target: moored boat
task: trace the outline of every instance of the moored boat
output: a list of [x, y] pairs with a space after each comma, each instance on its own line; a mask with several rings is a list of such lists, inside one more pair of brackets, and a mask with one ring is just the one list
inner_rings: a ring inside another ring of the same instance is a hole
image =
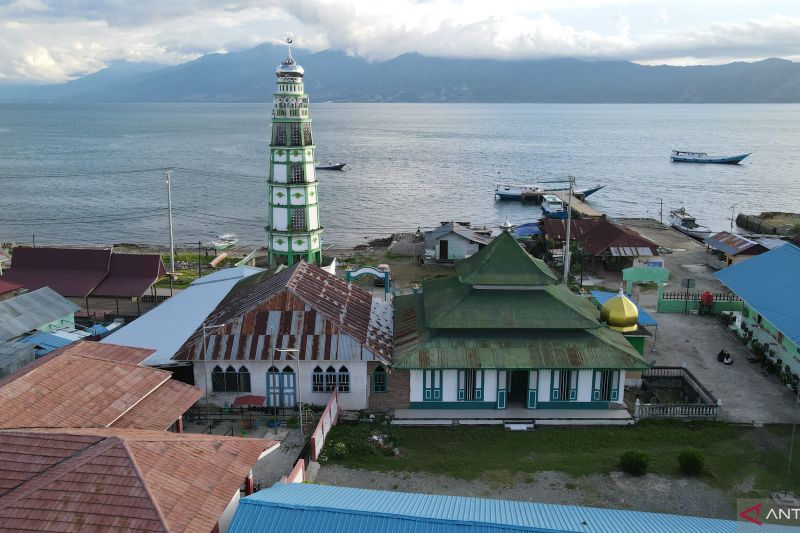
[[557, 196], [550, 194], [545, 194], [542, 198], [542, 209], [546, 217], [558, 219], [566, 219], [568, 214], [563, 201]]
[[326, 165], [318, 164], [314, 167], [318, 170], [335, 170], [339, 171], [343, 169], [346, 163], [336, 163], [330, 160]]
[[234, 246], [238, 241], [238, 239], [235, 234], [231, 233], [223, 234], [217, 236], [217, 238], [209, 243], [208, 244], [216, 250], [219, 251], [228, 249]]
[[[550, 192], [564, 192], [570, 190], [567, 188], [547, 188], [537, 185], [496, 184], [495, 193], [495, 197], [502, 200], [522, 200], [524, 194], [535, 193], [544, 194]], [[586, 189], [575, 189], [573, 192], [576, 197], [584, 198], [604, 188], [606, 185], [598, 185], [594, 187]]]
[[737, 164], [750, 155], [750, 153], [731, 156], [719, 156], [709, 155], [704, 152], [683, 151], [673, 150], [670, 157], [673, 162], [707, 163], [728, 164]]
[[684, 208], [674, 210], [670, 211], [670, 215], [669, 219], [672, 226], [677, 230], [691, 237], [702, 241], [706, 239], [711, 233], [710, 229], [705, 226], [697, 224], [695, 217], [691, 216]]

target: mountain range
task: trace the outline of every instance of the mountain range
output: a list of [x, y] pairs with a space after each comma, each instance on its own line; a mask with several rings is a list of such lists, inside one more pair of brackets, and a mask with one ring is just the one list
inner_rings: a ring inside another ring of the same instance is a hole
[[[738, 62], [715, 66], [646, 66], [624, 61], [589, 61], [569, 59], [503, 61], [499, 60], [436, 58], [409, 53], [384, 62], [373, 62], [338, 51], [310, 52], [296, 49], [294, 57], [306, 70], [306, 90], [315, 102], [417, 102], [550, 103], [777, 103], [800, 102], [800, 63], [779, 59], [769, 59], [752, 63]], [[270, 102], [275, 86], [274, 69], [286, 55], [286, 47], [264, 44], [248, 50], [223, 54], [210, 54], [180, 65], [165, 67], [157, 64], [114, 62], [106, 69], [63, 84], [27, 86], [0, 85], [0, 101], [12, 102], [61, 101], [88, 102]]]

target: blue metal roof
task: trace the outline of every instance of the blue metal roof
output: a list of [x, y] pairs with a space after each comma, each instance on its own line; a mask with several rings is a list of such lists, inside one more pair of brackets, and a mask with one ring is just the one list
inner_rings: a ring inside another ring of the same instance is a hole
[[800, 248], [792, 244], [786, 244], [715, 273], [716, 277], [732, 291], [765, 318], [794, 343], [800, 346]]
[[543, 234], [544, 232], [540, 227], [538, 223], [527, 223], [516, 227], [513, 231], [513, 234], [518, 237], [530, 236]]
[[[656, 326], [658, 325], [656, 320], [637, 304], [635, 304], [638, 310], [638, 324], [642, 326]], [[609, 299], [618, 295], [616, 292], [611, 292], [592, 290], [591, 293], [594, 299], [601, 305], [602, 305]]]
[[94, 324], [84, 330], [91, 335], [103, 335], [109, 333], [109, 330], [100, 324]]
[[39, 332], [20, 339], [16, 342], [38, 346], [36, 350], [36, 357], [40, 357], [49, 353], [57, 349], [70, 344], [75, 341], [45, 332]]
[[228, 531], [232, 533], [252, 533], [277, 530], [283, 533], [305, 533], [311, 531], [324, 531], [328, 533], [371, 533], [381, 531], [396, 533], [483, 533], [514, 532], [550, 533], [733, 533], [742, 531], [775, 532], [797, 531], [793, 528], [752, 525], [757, 529], [749, 529], [746, 523], [723, 520], [653, 513], [463, 497], [420, 494], [306, 484], [278, 484], [241, 500]]

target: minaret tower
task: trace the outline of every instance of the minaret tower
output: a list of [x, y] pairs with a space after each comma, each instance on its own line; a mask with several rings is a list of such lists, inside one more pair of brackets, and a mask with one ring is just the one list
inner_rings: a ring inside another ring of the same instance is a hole
[[281, 264], [291, 265], [302, 259], [318, 265], [322, 262], [322, 229], [319, 219], [318, 196], [318, 183], [315, 172], [314, 146], [312, 136], [311, 121], [308, 117], [308, 97], [304, 92], [303, 79], [304, 69], [294, 61], [291, 52], [292, 39], [286, 39], [289, 46], [288, 56], [276, 69], [277, 89], [273, 96], [272, 135], [270, 146], [270, 168], [268, 180], [269, 220], [267, 227], [270, 266]]

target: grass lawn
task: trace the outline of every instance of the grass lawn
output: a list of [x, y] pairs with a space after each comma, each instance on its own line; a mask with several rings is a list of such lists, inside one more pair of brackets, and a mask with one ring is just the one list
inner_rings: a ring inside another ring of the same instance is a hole
[[[650, 457], [649, 472], [681, 477], [677, 462], [677, 455], [686, 448], [696, 448], [704, 455], [706, 467], [701, 479], [733, 497], [761, 495], [784, 487], [791, 427], [771, 426], [764, 428], [743, 427], [725, 423], [662, 421], [643, 421], [633, 426], [623, 427], [541, 429], [531, 432], [510, 432], [498, 427], [413, 428], [378, 426], [371, 424], [339, 424], [327, 438], [326, 449], [330, 464], [379, 471], [417, 471], [435, 473], [463, 479], [474, 479], [493, 472], [506, 471], [529, 473], [552, 470], [574, 475], [602, 474], [617, 470], [620, 454], [628, 450], [641, 450]], [[372, 451], [368, 444], [369, 435], [377, 432], [388, 433], [401, 452], [400, 456], [388, 456]], [[800, 457], [795, 457], [790, 488], [800, 491]], [[338, 442], [343, 442], [347, 451], [345, 457], [331, 458], [331, 449]], [[753, 478], [753, 490], [737, 490], [736, 485]]]
[[[176, 271], [180, 273], [179, 277], [173, 281], [173, 288], [178, 288], [182, 289], [188, 287], [198, 276], [198, 253], [175, 253]], [[200, 254], [200, 261], [203, 275], [211, 273], [215, 270], [208, 267], [208, 263], [216, 256], [213, 252], [208, 255]], [[227, 257], [219, 264], [218, 268], [222, 268], [234, 266], [241, 258], [239, 257]], [[165, 288], [169, 288], [170, 284], [168, 277], [157, 282], [156, 287]], [[163, 253], [162, 259], [167, 270], [170, 268], [170, 259], [168, 253]]]

